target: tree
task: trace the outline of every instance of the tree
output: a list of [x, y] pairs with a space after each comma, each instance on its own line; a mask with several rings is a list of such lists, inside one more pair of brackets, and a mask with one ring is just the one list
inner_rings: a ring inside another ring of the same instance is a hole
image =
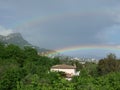
[[20, 81], [25, 75], [25, 73], [23, 73], [23, 70], [18, 68], [14, 68], [14, 69], [7, 70], [2, 76], [1, 78], [2, 78], [0, 81], [0, 90], [12, 90], [16, 88], [17, 82], [18, 81]]
[[5, 56], [5, 48], [4, 44], [0, 43], [0, 58], [4, 58]]
[[26, 46], [25, 48], [24, 46], [24, 51], [26, 55], [27, 56], [31, 56], [29, 57], [36, 56], [38, 55], [37, 50], [31, 47]]
[[118, 71], [118, 66], [117, 62], [118, 60], [116, 58], [115, 54], [111, 54], [111, 52], [108, 56], [107, 54], [107, 57], [103, 59], [100, 60], [98, 64], [98, 73], [101, 75], [107, 74], [111, 72], [115, 72]]
[[107, 59], [112, 60], [116, 60], [116, 55], [112, 53], [111, 53], [107, 55]]

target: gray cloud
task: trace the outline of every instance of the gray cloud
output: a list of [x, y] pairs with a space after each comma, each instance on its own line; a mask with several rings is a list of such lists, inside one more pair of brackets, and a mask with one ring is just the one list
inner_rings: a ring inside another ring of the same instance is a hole
[[[87, 13], [73, 16], [73, 15], [68, 17], [64, 17], [59, 19], [59, 18], [55, 20], [51, 20], [44, 23], [38, 22], [37, 23], [37, 24], [29, 26], [30, 27], [23, 27], [18, 31], [21, 31], [23, 29], [22, 33], [24, 33], [26, 37], [29, 33], [29, 36], [31, 36], [31, 39], [30, 37], [26, 38], [31, 41], [34, 40], [33, 42], [36, 44], [41, 45], [41, 46], [54, 49], [54, 48], [65, 47], [75, 45], [79, 45], [84, 44], [82, 45], [91, 44], [100, 44], [104, 42], [104, 39], [99, 39], [97, 35], [101, 36], [100, 35], [99, 32], [104, 32], [104, 28], [105, 28], [109, 27], [115, 23], [113, 19], [112, 18], [114, 17], [107, 15], [109, 14], [103, 13], [99, 13], [95, 12], [97, 13]], [[51, 46], [49, 45], [50, 43], [51, 45]]]
[[120, 42], [118, 38], [120, 38], [118, 34], [119, 33], [120, 23], [120, 9], [119, 11], [120, 5], [120, 0], [51, 0], [21, 0], [1, 0], [0, 3], [0, 25], [7, 28], [14, 29], [15, 32], [21, 32], [24, 37], [30, 42], [41, 47], [43, 47], [53, 49], [61, 48], [71, 46], [81, 45], [100, 44], [109, 44], [107, 45], [116, 44], [120, 44]]

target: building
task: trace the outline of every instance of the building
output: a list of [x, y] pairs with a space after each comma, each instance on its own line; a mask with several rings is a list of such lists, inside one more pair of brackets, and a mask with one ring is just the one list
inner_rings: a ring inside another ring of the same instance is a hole
[[59, 64], [61, 65], [55, 65], [51, 67], [51, 71], [60, 71], [65, 72], [66, 76], [67, 81], [68, 80], [71, 80], [72, 77], [80, 74], [78, 73], [80, 72], [76, 72], [76, 66], [69, 65], [63, 64]]

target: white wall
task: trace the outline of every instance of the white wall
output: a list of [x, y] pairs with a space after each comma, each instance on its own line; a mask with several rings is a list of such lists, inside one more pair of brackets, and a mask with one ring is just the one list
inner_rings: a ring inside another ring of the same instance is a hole
[[74, 75], [75, 75], [76, 72], [75, 69], [51, 69], [51, 71], [62, 71], [66, 73], [68, 73]]

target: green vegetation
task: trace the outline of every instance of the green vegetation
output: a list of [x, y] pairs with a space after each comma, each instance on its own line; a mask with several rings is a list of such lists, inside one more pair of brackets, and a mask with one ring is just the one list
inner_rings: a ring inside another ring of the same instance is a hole
[[[84, 66], [84, 67], [77, 61], [71, 61], [67, 59], [65, 60], [61, 60], [57, 57], [52, 59], [44, 56], [40, 56], [38, 55], [36, 50], [30, 47], [24, 47], [24, 49], [20, 49], [18, 46], [12, 45], [8, 45], [0, 44], [0, 90], [120, 90], [120, 60], [118, 60], [114, 54], [110, 54], [105, 58], [100, 60], [98, 64], [87, 62], [86, 63]], [[76, 64], [77, 68], [77, 70], [80, 70], [81, 72], [79, 76], [75, 76], [71, 81], [67, 81], [60, 73], [56, 72], [50, 72], [50, 67], [57, 64], [62, 64], [60, 63], [72, 64], [70, 65]]]

